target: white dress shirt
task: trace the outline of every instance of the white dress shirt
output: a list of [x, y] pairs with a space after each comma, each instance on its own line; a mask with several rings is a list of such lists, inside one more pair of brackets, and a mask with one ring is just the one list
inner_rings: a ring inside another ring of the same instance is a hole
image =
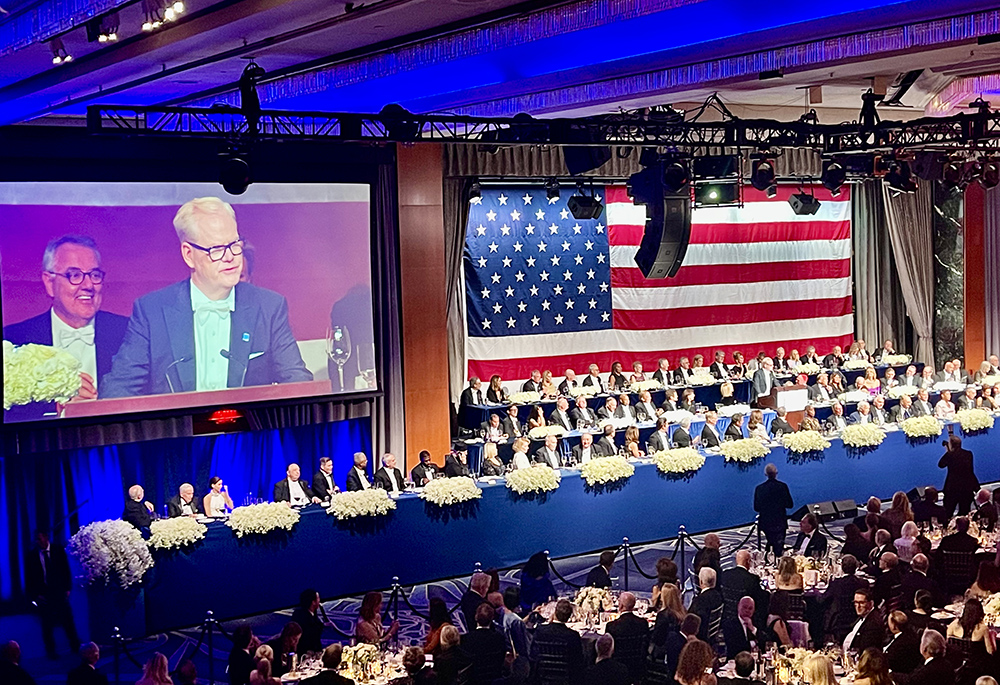
[[290, 503], [293, 505], [305, 505], [309, 504], [309, 500], [305, 493], [300, 480], [293, 481], [289, 477], [288, 482]]
[[95, 339], [95, 327], [93, 319], [85, 326], [79, 329], [73, 328], [60, 319], [54, 310], [50, 310], [53, 346], [67, 352], [81, 363], [81, 372], [86, 373], [93, 379], [96, 386], [98, 380]]
[[362, 490], [366, 490], [371, 487], [369, 482], [365, 471], [355, 466], [354, 470], [361, 484]]
[[805, 535], [802, 543], [799, 550], [798, 549], [798, 554], [805, 556], [806, 550], [811, 540], [813, 534], [811, 532], [809, 535]]
[[558, 452], [551, 450], [546, 447], [543, 453], [545, 457], [547, 463], [550, 467], [555, 468], [559, 468], [560, 464], [560, 460]]
[[231, 327], [231, 313], [235, 308], [235, 289], [231, 290], [226, 298], [216, 301], [210, 300], [191, 280], [190, 289], [194, 326], [196, 390], [200, 391], [224, 389], [228, 387], [229, 360], [219, 353], [223, 350], [229, 351]]
[[581, 449], [580, 458], [580, 463], [586, 463], [590, 461], [593, 449], [591, 445], [591, 447], [583, 448]]
[[524, 452], [514, 452], [512, 460], [513, 469], [519, 469], [530, 468], [531, 466], [530, 462], [527, 456]]
[[848, 651], [856, 636], [868, 615], [867, 613], [865, 616], [859, 618], [850, 632], [846, 637], [843, 644], [844, 652]]

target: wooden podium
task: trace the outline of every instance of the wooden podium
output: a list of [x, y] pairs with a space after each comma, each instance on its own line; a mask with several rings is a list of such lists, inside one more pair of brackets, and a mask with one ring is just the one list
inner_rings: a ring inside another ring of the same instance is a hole
[[808, 387], [804, 385], [788, 385], [773, 388], [769, 396], [761, 396], [757, 398], [758, 406], [776, 410], [777, 408], [784, 407], [787, 412], [785, 419], [796, 431], [804, 415], [804, 409], [808, 402]]

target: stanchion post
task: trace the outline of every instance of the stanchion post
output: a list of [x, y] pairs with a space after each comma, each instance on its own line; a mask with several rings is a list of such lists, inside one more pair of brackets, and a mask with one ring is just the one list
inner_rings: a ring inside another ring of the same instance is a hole
[[215, 621], [213, 611], [209, 610], [206, 613], [206, 619], [205, 621], [207, 633], [207, 642], [209, 669], [209, 681], [210, 685], [215, 685], [215, 670], [214, 647], [214, 625]]
[[629, 572], [628, 568], [630, 555], [629, 548], [629, 537], [623, 537], [624, 563], [624, 587], [625, 591], [629, 591]]
[[678, 543], [680, 546], [680, 572], [682, 581], [681, 586], [681, 592], [683, 596], [683, 588], [687, 581], [686, 553], [685, 546], [686, 529], [684, 525], [679, 526], [678, 539]]
[[762, 547], [761, 543], [762, 533], [759, 523], [759, 515], [755, 516], [755, 521], [757, 536], [757, 549], [760, 553]]
[[473, 574], [482, 572], [482, 566], [481, 562], [476, 561], [478, 562], [475, 562], [474, 567]]
[[120, 685], [120, 664], [121, 636], [119, 627], [115, 626], [112, 632], [111, 638], [113, 646], [113, 664], [115, 685]]

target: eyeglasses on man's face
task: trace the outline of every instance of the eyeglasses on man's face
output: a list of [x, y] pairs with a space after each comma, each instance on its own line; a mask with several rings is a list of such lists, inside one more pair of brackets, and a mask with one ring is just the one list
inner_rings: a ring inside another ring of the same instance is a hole
[[218, 245], [210, 247], [205, 247], [197, 244], [190, 241], [186, 241], [188, 245], [207, 254], [212, 262], [216, 262], [221, 261], [228, 250], [234, 256], [238, 256], [243, 253], [244, 242], [241, 238], [235, 241], [224, 245]]
[[78, 285], [82, 284], [85, 278], [89, 277], [92, 284], [97, 285], [101, 284], [105, 278], [106, 272], [98, 268], [88, 271], [83, 271], [78, 268], [69, 268], [64, 272], [46, 271], [51, 275], [66, 278], [71, 285]]

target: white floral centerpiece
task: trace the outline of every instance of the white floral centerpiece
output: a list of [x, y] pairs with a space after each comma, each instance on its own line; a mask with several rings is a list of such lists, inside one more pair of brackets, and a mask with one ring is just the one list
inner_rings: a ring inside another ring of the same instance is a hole
[[600, 420], [597, 426], [603, 430], [607, 426], [612, 426], [617, 430], [627, 428], [632, 425], [633, 425], [634, 421], [631, 417], [622, 417], [618, 418], [609, 418]]
[[471, 477], [436, 478], [427, 483], [420, 495], [422, 499], [442, 507], [481, 498], [482, 491]]
[[893, 366], [897, 366], [909, 364], [911, 360], [911, 356], [907, 354], [897, 354], [893, 355], [883, 355], [880, 360], [882, 364]]
[[370, 680], [377, 676], [375, 670], [379, 660], [379, 652], [377, 646], [370, 644], [359, 644], [355, 646], [344, 646], [342, 653], [342, 662], [352, 680], [362, 682]]
[[546, 465], [536, 465], [529, 468], [517, 469], [506, 475], [506, 486], [520, 496], [530, 493], [544, 493], [556, 490], [560, 483], [560, 476], [559, 472]]
[[727, 462], [751, 463], [756, 460], [765, 457], [770, 453], [770, 449], [762, 443], [756, 438], [746, 438], [722, 443], [720, 449]]
[[575, 398], [581, 397], [592, 397], [597, 395], [598, 391], [598, 387], [595, 385], [579, 385], [570, 389], [570, 395]]
[[816, 431], [802, 431], [783, 435], [782, 440], [783, 444], [789, 452], [800, 454], [822, 451], [830, 447], [830, 443], [823, 435]]
[[658, 381], [651, 379], [633, 383], [631, 384], [630, 389], [632, 393], [640, 393], [644, 391], [649, 391], [651, 392], [663, 388], [662, 384]]
[[717, 379], [709, 373], [696, 373], [687, 379], [686, 385], [691, 386], [706, 386], [716, 384]]
[[994, 417], [984, 409], [976, 408], [975, 409], [961, 410], [957, 412], [956, 419], [965, 433], [989, 429], [994, 426]]
[[933, 416], [929, 416], [912, 417], [902, 422], [901, 427], [905, 434], [911, 438], [920, 438], [935, 437], [941, 435], [941, 426], [937, 419]]
[[812, 363], [805, 362], [797, 365], [794, 370], [794, 373], [811, 375], [820, 373], [822, 369], [819, 365]]
[[873, 447], [882, 443], [885, 437], [885, 432], [873, 424], [853, 424], [847, 426], [841, 434], [841, 438], [844, 444], [854, 448]]
[[188, 515], [178, 517], [153, 521], [150, 526], [151, 534], [147, 544], [153, 549], [162, 550], [178, 549], [185, 546], [193, 544], [204, 538], [208, 528]]
[[685, 447], [658, 451], [652, 456], [653, 460], [659, 471], [668, 474], [679, 474], [692, 473], [701, 469], [705, 463], [706, 459], [701, 453], [691, 447]]
[[396, 509], [396, 502], [389, 497], [387, 492], [379, 488], [370, 488], [370, 489], [336, 494], [331, 497], [331, 504], [327, 513], [334, 515], [338, 520], [345, 520], [357, 517], [368, 516], [382, 516], [387, 514], [392, 510]]
[[889, 389], [888, 394], [889, 398], [894, 399], [898, 399], [904, 395], [907, 395], [912, 397], [916, 395], [919, 390], [916, 386], [907, 386], [899, 385]]
[[606, 484], [629, 478], [635, 473], [635, 467], [622, 456], [608, 456], [592, 459], [581, 466], [581, 475], [590, 487]]
[[540, 393], [536, 391], [520, 391], [512, 394], [509, 399], [510, 403], [523, 405], [524, 404], [531, 404], [538, 403], [541, 399]]
[[668, 424], [676, 424], [681, 422], [686, 419], [693, 420], [695, 415], [687, 410], [679, 409], [674, 411], [666, 411], [660, 414], [657, 418], [663, 418], [667, 420]]
[[282, 502], [275, 502], [236, 507], [226, 523], [234, 532], [240, 538], [246, 535], [263, 535], [278, 529], [290, 530], [299, 519], [299, 512]]
[[843, 368], [849, 370], [853, 370], [864, 369], [870, 366], [872, 366], [871, 363], [866, 360], [848, 360], [843, 363]]
[[746, 404], [736, 404], [719, 407], [716, 412], [721, 416], [732, 418], [733, 415], [738, 413], [745, 416], [751, 411], [751, 407]]
[[980, 379], [978, 382], [980, 386], [984, 386], [988, 385], [992, 386], [1000, 384], [1000, 376], [996, 375], [989, 375], [991, 376], [986, 376]]
[[954, 381], [942, 381], [934, 384], [933, 391], [940, 392], [944, 390], [948, 390], [954, 393], [963, 393], [967, 386], [963, 383]]
[[858, 403], [862, 401], [867, 401], [871, 399], [871, 396], [868, 390], [850, 390], [846, 392], [838, 395], [838, 400], [842, 403]]
[[3, 341], [4, 403], [5, 410], [15, 405], [23, 405], [33, 402], [66, 402], [78, 393], [81, 384], [80, 373], [81, 363], [68, 353], [52, 346], [33, 344], [15, 346], [8, 341]]
[[809, 557], [799, 554], [793, 556], [796, 566], [796, 571], [799, 573], [803, 573], [804, 571], [816, 569], [816, 559], [812, 557]]
[[548, 425], [546, 426], [541, 426], [531, 429], [528, 434], [531, 439], [538, 440], [543, 439], [550, 435], [561, 436], [566, 432], [562, 425]]
[[590, 587], [585, 587], [578, 590], [575, 600], [575, 604], [583, 611], [589, 614], [598, 614], [603, 611], [608, 612], [614, 611], [617, 605], [616, 600], [606, 588]]
[[986, 624], [995, 627], [1000, 627], [1000, 593], [994, 593], [987, 598], [983, 605], [983, 609], [986, 615]]
[[102, 580], [107, 584], [113, 576], [123, 589], [141, 581], [143, 576], [154, 564], [150, 551], [139, 530], [129, 523], [121, 520], [106, 520], [89, 524], [81, 528], [69, 541], [68, 551], [78, 558], [89, 582]]

